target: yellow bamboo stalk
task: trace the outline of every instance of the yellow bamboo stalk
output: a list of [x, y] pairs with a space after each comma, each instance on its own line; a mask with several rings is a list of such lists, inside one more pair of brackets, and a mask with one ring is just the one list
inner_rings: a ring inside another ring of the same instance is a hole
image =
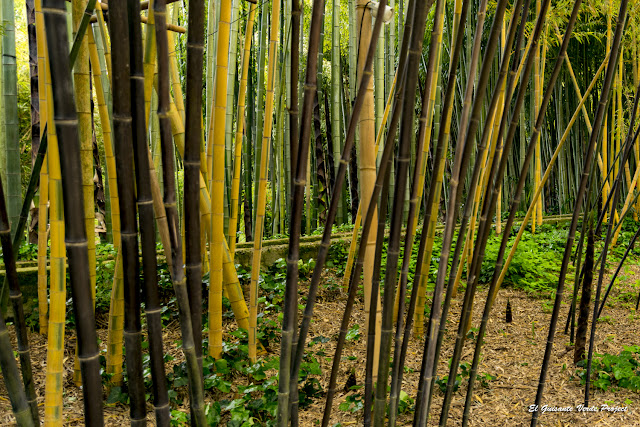
[[220, 17], [218, 31], [215, 89], [212, 107], [212, 125], [213, 129], [209, 129], [209, 149], [214, 157], [208, 159], [207, 170], [211, 170], [210, 200], [211, 204], [210, 266], [209, 312], [209, 355], [218, 358], [222, 356], [222, 299], [224, 231], [224, 180], [225, 158], [225, 130], [228, 66], [228, 51], [230, 39], [231, 0], [221, 0], [220, 5]]
[[115, 161], [111, 129], [111, 123], [101, 80], [102, 73], [97, 50], [93, 33], [89, 30], [89, 50], [99, 115], [102, 126], [110, 201], [113, 242], [117, 252], [110, 303], [107, 345], [106, 372], [111, 375], [110, 385], [121, 385], [123, 380], [123, 361], [124, 303], [122, 261], [120, 247], [120, 218]]
[[[345, 273], [343, 279], [343, 285], [346, 291], [349, 284], [349, 280], [354, 261], [357, 244], [358, 235], [361, 223], [362, 215], [362, 201], [360, 200], [353, 229], [348, 256], [347, 263], [345, 267]], [[397, 73], [396, 71], [390, 90], [385, 108], [378, 131], [376, 135], [375, 152], [379, 154], [380, 143], [384, 135], [383, 131], [387, 121], [394, 94], [397, 77]]]
[[[48, 312], [49, 308], [47, 290], [47, 257], [48, 235], [47, 231], [48, 213], [49, 190], [48, 157], [44, 158], [40, 174], [38, 222], [38, 301], [40, 333], [47, 336], [48, 328]], [[44, 34], [44, 18], [42, 13], [41, 0], [35, 0], [36, 35], [38, 58], [38, 68], [42, 74], [46, 67], [45, 50], [46, 52], [46, 40]], [[45, 80], [42, 75], [38, 80], [39, 100], [41, 122], [40, 129], [40, 138], [44, 135], [45, 126], [48, 116]]]
[[[100, 1], [96, 1], [96, 7], [95, 12], [97, 17], [97, 21], [99, 25], [102, 34], [108, 34], [108, 33], [102, 10], [102, 6]], [[112, 75], [111, 56], [111, 51], [110, 46], [105, 43], [104, 50], [105, 60], [107, 68], [107, 72], [110, 80]], [[105, 40], [106, 43], [110, 40]]]
[[[260, 163], [258, 193], [256, 213], [250, 292], [249, 343], [249, 356], [252, 362], [256, 362], [257, 354], [257, 341], [258, 281], [260, 270], [262, 246], [262, 239], [265, 219], [267, 172], [271, 137], [273, 122], [272, 118], [274, 107], [274, 86], [276, 55], [280, 14], [280, 2], [275, 0], [272, 4], [267, 77], [266, 94], [261, 157]], [[216, 88], [216, 99], [220, 99], [221, 94], [225, 93], [226, 85]], [[217, 149], [224, 150], [224, 132], [219, 132], [222, 145]], [[224, 151], [220, 151], [220, 157], [224, 157]], [[218, 57], [218, 68], [220, 65], [220, 57]], [[214, 163], [219, 155], [215, 154]], [[223, 173], [221, 169], [220, 174], [223, 179]], [[219, 209], [222, 210], [222, 202]], [[219, 67], [217, 77], [220, 73]], [[222, 221], [222, 214], [219, 219]]]
[[[636, 34], [637, 28], [635, 18], [633, 22], [632, 41], [632, 57], [633, 77], [634, 87], [638, 87], [639, 78], [638, 65], [637, 38]], [[640, 144], [634, 144], [634, 151], [636, 168], [640, 167]], [[638, 211], [640, 211], [640, 200], [636, 204], [636, 208], [634, 211], [634, 220], [638, 222]]]
[[500, 286], [503, 282], [510, 264], [516, 251], [517, 247], [526, 227], [527, 223], [535, 210], [535, 204], [541, 193], [541, 190], [550, 176], [552, 169], [563, 146], [567, 139], [571, 129], [580, 113], [585, 101], [595, 86], [595, 84], [608, 61], [609, 54], [608, 52], [605, 58], [592, 80], [583, 98], [581, 98], [578, 106], [567, 126], [563, 135], [557, 146], [541, 180], [541, 186], [537, 189], [517, 235], [502, 268], [494, 293], [490, 297], [494, 303]]
[[[45, 380], [45, 425], [51, 425], [62, 426], [63, 418], [63, 376], [64, 340], [66, 305], [66, 254], [64, 240], [64, 224], [62, 206], [62, 188], [60, 162], [58, 151], [58, 143], [55, 131], [55, 126], [48, 126], [48, 154], [50, 210], [51, 250], [50, 273], [50, 304], [47, 349], [47, 370]], [[53, 103], [50, 72], [47, 61], [45, 68], [45, 83], [47, 90], [47, 123], [53, 123]]]
[[244, 48], [242, 56], [242, 71], [238, 95], [237, 118], [237, 127], [235, 136], [234, 159], [233, 176], [231, 192], [231, 206], [227, 239], [231, 256], [235, 255], [237, 226], [238, 222], [238, 203], [240, 188], [241, 162], [243, 136], [244, 128], [245, 100], [251, 47], [255, 14], [257, 6], [255, 3], [251, 3], [245, 31]]
[[[377, 170], [376, 166], [375, 131], [374, 96], [373, 79], [370, 79], [366, 89], [362, 108], [358, 123], [359, 136], [358, 143], [358, 163], [360, 196], [362, 211], [367, 212], [375, 185]], [[372, 291], [372, 282], [375, 259], [375, 249], [377, 237], [376, 232], [371, 232], [366, 242], [360, 242], [366, 246], [363, 267], [363, 276], [365, 325], [369, 324], [370, 317], [375, 315], [375, 324], [373, 372], [376, 373], [378, 369], [378, 355], [380, 343], [382, 322], [382, 310], [379, 292], [374, 295]], [[356, 26], [360, 29], [357, 33], [358, 51], [357, 71], [358, 87], [363, 76], [364, 65], [371, 40], [372, 18], [370, 11], [367, 7], [368, 0], [356, 0]], [[373, 216], [371, 225], [372, 230], [376, 230], [378, 221], [377, 210]], [[377, 298], [376, 310], [375, 314], [370, 312], [371, 298]], [[310, 217], [307, 213], [307, 223]]]

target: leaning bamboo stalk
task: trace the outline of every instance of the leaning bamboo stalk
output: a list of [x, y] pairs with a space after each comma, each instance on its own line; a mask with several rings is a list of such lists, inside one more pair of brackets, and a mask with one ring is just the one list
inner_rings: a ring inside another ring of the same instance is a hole
[[[240, 84], [238, 94], [237, 119], [237, 125], [235, 139], [233, 178], [231, 192], [231, 209], [227, 239], [231, 256], [235, 255], [237, 225], [238, 223], [238, 210], [240, 186], [241, 164], [242, 145], [244, 129], [244, 124], [245, 104], [247, 81], [251, 50], [251, 45], [253, 38], [253, 29], [256, 7], [256, 3], [251, 3], [245, 31], [244, 48], [242, 58], [242, 68]], [[248, 128], [247, 131], [252, 131]]]
[[60, 136], [59, 149], [65, 213], [65, 233], [66, 247], [69, 258], [69, 266], [72, 288], [72, 298], [77, 325], [78, 343], [78, 354], [82, 368], [83, 394], [85, 409], [85, 425], [103, 426], [102, 405], [102, 390], [99, 369], [99, 353], [91, 294], [86, 229], [83, 222], [84, 215], [82, 199], [73, 196], [81, 193], [81, 178], [79, 144], [75, 107], [72, 93], [71, 72], [68, 57], [68, 41], [66, 31], [60, 31], [66, 27], [65, 0], [44, 0], [43, 5], [48, 47], [50, 54], [51, 81], [55, 114], [54, 119], [56, 134]]
[[187, 45], [187, 78], [186, 91], [187, 95], [185, 145], [183, 160], [184, 172], [184, 214], [186, 255], [185, 269], [190, 306], [195, 349], [199, 364], [202, 365], [202, 263], [199, 200], [199, 182], [201, 161], [200, 156], [200, 148], [202, 121], [201, 107], [202, 101], [202, 93], [204, 46], [204, 0], [189, 0], [189, 7]]
[[[7, 279], [9, 286], [9, 296], [12, 306], [16, 330], [17, 348], [24, 387], [24, 390], [20, 384], [8, 384], [12, 388], [8, 390], [13, 403], [17, 397], [11, 396], [12, 392], [19, 396], [26, 391], [26, 403], [30, 409], [31, 422], [28, 424], [39, 425], [39, 418], [36, 393], [33, 378], [28, 335], [25, 320], [22, 294], [18, 277], [16, 263], [16, 255], [12, 243], [10, 226], [2, 180], [0, 178], [0, 240]], [[4, 365], [2, 371], [7, 383], [11, 381], [12, 372], [7, 372], [6, 360], [0, 359]], [[20, 417], [21, 410], [16, 405], [15, 416], [21, 422], [25, 422]], [[0, 325], [0, 335], [5, 327], [3, 318]], [[8, 351], [13, 359], [12, 350]], [[11, 349], [11, 344], [7, 347]]]
[[122, 262], [122, 253], [120, 247], [120, 212], [116, 172], [116, 164], [113, 150], [112, 131], [112, 121], [110, 116], [103, 84], [109, 84], [103, 81], [102, 70], [93, 33], [90, 32], [89, 37], [90, 56], [92, 69], [92, 73], [94, 77], [97, 103], [103, 134], [106, 167], [111, 209], [111, 221], [114, 246], [117, 251], [112, 288], [109, 313], [109, 322], [107, 343], [106, 372], [111, 375], [110, 382], [113, 386], [122, 384], [123, 354], [122, 350], [124, 319], [123, 271]]
[[[48, 218], [49, 186], [48, 177], [47, 158], [45, 155], [40, 173], [39, 194], [38, 225], [38, 302], [40, 333], [44, 335], [48, 334], [48, 312], [49, 306], [47, 292], [47, 255], [48, 237], [47, 228]], [[38, 85], [40, 116], [41, 123], [40, 130], [40, 140], [46, 139], [47, 132], [44, 123], [48, 116], [47, 105], [45, 79], [46, 60], [45, 58], [46, 42], [44, 34], [44, 21], [41, 4], [41, 0], [35, 0], [36, 31], [37, 35], [38, 67], [40, 71], [40, 77], [38, 80]], [[35, 173], [35, 164], [34, 169], [32, 173]], [[39, 146], [42, 147], [42, 141]]]
[[[30, 408], [23, 386], [20, 381], [20, 376], [12, 347], [11, 340], [2, 312], [0, 310], [0, 367], [5, 385], [7, 389], [12, 409], [16, 422], [20, 426], [34, 426], [34, 424]], [[2, 196], [4, 200], [4, 194]]]
[[[449, 277], [449, 282], [439, 325], [437, 340], [435, 344], [435, 359], [432, 363], [430, 358], [423, 359], [422, 375], [426, 377], [431, 383], [430, 387], [424, 387], [422, 393], [428, 393], [431, 397], [432, 380], [435, 375], [441, 347], [448, 310], [453, 292], [455, 290], [452, 284], [458, 257], [460, 245], [457, 245], [452, 264], [454, 267]], [[514, 9], [516, 11], [513, 15], [510, 23], [509, 36], [504, 52], [511, 53], [516, 33], [516, 29], [519, 29], [515, 51], [518, 52], [522, 45], [524, 34], [524, 24], [528, 12], [529, 2], [527, 1], [522, 9], [524, 12], [520, 20], [520, 26], [517, 27], [518, 12], [522, 3], [518, 2]], [[497, 100], [501, 99], [502, 92], [501, 87], [507, 75], [507, 69], [509, 66], [510, 55], [504, 55], [501, 62], [499, 78], [497, 83], [493, 90], [490, 104], [489, 111], [496, 109]], [[516, 57], [513, 63], [510, 73], [507, 96], [508, 100], [505, 105], [509, 105], [514, 86], [517, 79], [513, 71], [519, 62]], [[484, 125], [482, 136], [481, 149], [485, 150], [489, 135], [492, 133], [492, 128], [487, 120]], [[419, 409], [422, 411], [420, 416], [423, 423], [429, 412], [431, 399], [427, 397], [426, 402], [422, 401], [420, 406], [426, 405], [426, 409]], [[471, 204], [466, 204], [465, 211], [462, 220], [461, 226], [466, 226], [470, 214]], [[430, 321], [429, 334], [436, 333], [431, 323], [435, 322], [432, 309]], [[477, 179], [477, 172], [478, 163], [476, 163], [473, 174], [474, 175], [471, 186], [474, 186]], [[505, 124], [504, 115], [501, 121], [501, 132]], [[425, 360], [431, 363], [431, 368], [427, 369]], [[439, 307], [439, 301], [432, 306]], [[473, 132], [468, 132], [466, 136], [473, 135]], [[444, 414], [441, 414], [441, 420], [445, 419]], [[495, 148], [501, 151], [501, 145]], [[526, 72], [530, 73], [530, 67], [528, 67]], [[460, 233], [465, 233], [462, 229]], [[432, 347], [430, 351], [434, 351]], [[449, 383], [446, 387], [450, 387]]]
[[149, 161], [146, 133], [146, 120], [144, 96], [144, 77], [141, 26], [139, 21], [140, 7], [138, 0], [128, 0], [127, 5], [127, 14], [129, 19], [130, 73], [131, 101], [135, 171], [135, 177], [140, 227], [140, 241], [142, 252], [142, 265], [145, 306], [149, 344], [151, 376], [152, 376], [156, 425], [165, 426], [170, 425], [170, 408], [164, 368], [164, 359], [161, 312], [157, 282], [156, 235], [154, 221], [153, 201], [150, 182]]
[[[600, 135], [601, 127], [604, 117], [611, 83], [615, 72], [614, 67], [608, 67], [605, 76], [594, 122], [594, 129], [591, 133], [579, 189], [576, 200], [576, 204], [569, 231], [563, 259], [549, 331], [536, 397], [536, 404], [540, 404], [542, 399], [546, 377], [552, 349], [557, 321], [564, 290], [564, 283], [569, 262], [579, 215], [582, 205], [593, 157], [593, 153]], [[613, 44], [611, 50], [612, 54], [608, 63], [616, 63], [627, 10], [627, 0], [621, 0], [616, 31]], [[537, 425], [538, 415], [533, 412], [531, 426]], [[592, 345], [589, 350], [592, 351]]]
[[212, 129], [209, 129], [207, 168], [210, 172], [211, 180], [210, 190], [211, 202], [211, 224], [209, 264], [210, 272], [209, 307], [209, 354], [217, 359], [222, 356], [222, 284], [223, 280], [222, 255], [224, 244], [224, 184], [225, 140], [224, 130], [226, 115], [226, 97], [228, 72], [228, 55], [231, 9], [231, 0], [225, 0], [220, 3], [220, 18], [218, 30], [217, 56], [216, 63], [216, 84], [213, 102], [211, 108], [213, 112]]
[[121, 247], [123, 265], [124, 329], [125, 352], [130, 401], [130, 416], [132, 425], [146, 425], [146, 408], [144, 382], [142, 376], [142, 336], [140, 312], [139, 252], [137, 222], [137, 212], [134, 188], [133, 151], [133, 133], [130, 72], [131, 66], [131, 54], [127, 4], [123, 2], [114, 2], [109, 9], [110, 18], [109, 27], [113, 52], [112, 60], [114, 149], [116, 166], [121, 225]]
[[185, 356], [190, 387], [192, 418], [193, 425], [200, 426], [206, 425], [204, 410], [204, 394], [202, 376], [202, 371], [199, 367], [195, 348], [191, 318], [191, 313], [182, 258], [182, 252], [177, 210], [175, 180], [175, 168], [169, 113], [169, 57], [166, 30], [166, 9], [165, 0], [157, 0], [153, 7], [156, 20], [156, 37], [158, 57], [158, 113], [161, 137], [164, 191], [164, 201], [170, 234], [171, 252], [173, 259], [172, 280], [178, 304], [182, 336], [182, 348]]
[[[257, 317], [258, 279], [260, 272], [263, 233], [266, 203], [266, 194], [267, 172], [271, 135], [273, 126], [274, 94], [274, 88], [276, 53], [279, 28], [280, 2], [275, 0], [272, 4], [267, 76], [264, 120], [264, 126], [262, 136], [262, 146], [260, 162], [258, 193], [258, 201], [256, 209], [256, 215], [250, 289], [250, 298], [249, 358], [255, 363], [257, 352]], [[286, 382], [287, 378], [281, 378], [281, 382]]]

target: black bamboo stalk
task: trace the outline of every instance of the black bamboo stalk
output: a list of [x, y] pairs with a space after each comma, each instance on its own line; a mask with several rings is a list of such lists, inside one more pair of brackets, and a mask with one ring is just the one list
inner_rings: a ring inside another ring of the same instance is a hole
[[184, 210], [186, 257], [185, 269], [191, 314], [191, 319], [195, 349], [199, 364], [202, 370], [202, 278], [200, 216], [199, 204], [200, 200], [200, 151], [202, 116], [202, 93], [204, 42], [204, 19], [205, 13], [203, 0], [189, 0], [189, 7], [187, 41], [186, 90], [186, 105], [184, 165]]
[[132, 425], [146, 425], [146, 407], [144, 381], [142, 374], [142, 333], [140, 311], [139, 255], [137, 225], [137, 214], [133, 165], [133, 140], [130, 69], [130, 42], [127, 3], [121, 1], [111, 3], [109, 9], [110, 17], [109, 22], [112, 50], [113, 122], [114, 140], [114, 148], [117, 176], [121, 226], [121, 244], [123, 267], [124, 307], [125, 311], [124, 330], [125, 352], [130, 402], [130, 416]]
[[[570, 342], [574, 343], [575, 321], [575, 316], [578, 292], [578, 286], [574, 286], [574, 289], [572, 297], [572, 302], [565, 327], [564, 333], [567, 334], [570, 325], [571, 328], [570, 335]], [[579, 283], [581, 267], [583, 247], [585, 234], [584, 221], [583, 221], [580, 233], [580, 237], [576, 251], [575, 266], [576, 269], [574, 281], [575, 284]]]
[[[294, 132], [297, 132], [297, 103], [290, 110], [291, 154], [297, 156], [292, 158], [292, 199], [289, 235], [289, 249], [287, 259], [287, 272], [283, 316], [281, 345], [277, 424], [282, 427], [288, 424], [290, 415], [294, 424], [297, 424], [298, 413], [297, 389], [299, 365], [295, 364], [295, 352], [300, 343], [294, 348], [298, 293], [298, 266], [304, 192], [307, 178], [307, 166], [314, 98], [316, 97], [318, 56], [324, 11], [324, 0], [314, 0], [312, 12], [303, 106], [299, 140], [293, 140]], [[294, 0], [292, 16], [292, 45], [298, 45], [300, 12], [298, 2]], [[299, 57], [297, 52], [292, 55], [292, 75], [298, 67]], [[297, 98], [297, 91], [290, 92], [292, 98]], [[331, 229], [331, 225], [327, 224], [324, 229]], [[297, 86], [292, 77], [292, 87]]]
[[[296, 350], [291, 369], [291, 382], [297, 385], [297, 377], [303, 355], [306, 342], [306, 338], [313, 313], [313, 309], [321, 276], [327, 256], [331, 239], [331, 229], [336, 217], [339, 197], [345, 179], [346, 171], [354, 139], [357, 122], [363, 104], [365, 89], [372, 74], [372, 68], [375, 46], [382, 24], [381, 15], [376, 20], [373, 30], [372, 42], [368, 52], [363, 75], [346, 136], [345, 144], [340, 165], [333, 190], [325, 227], [318, 253], [303, 318]], [[337, 370], [332, 376], [328, 398], [332, 399], [332, 395], [335, 391], [335, 385], [337, 374]], [[305, 103], [304, 108], [308, 108], [310, 115], [313, 99], [305, 97]], [[327, 407], [325, 407], [325, 416], [323, 420], [323, 426], [328, 424]], [[325, 3], [320, 0], [317, 4], [323, 9]], [[354, 289], [350, 304], [352, 308], [355, 293]], [[379, 7], [384, 8], [387, 0], [383, 0]], [[314, 56], [310, 55], [308, 61], [314, 61]], [[346, 310], [350, 309], [348, 300]], [[392, 153], [389, 149], [388, 157]], [[377, 197], [374, 190], [374, 199]], [[304, 112], [302, 117], [307, 117]], [[306, 121], [302, 121], [303, 127]]]
[[83, 198], [76, 196], [82, 194], [78, 128], [70, 66], [68, 58], [68, 44], [65, 0], [43, 0], [43, 8], [50, 61], [54, 109], [54, 120], [59, 141], [59, 151], [61, 163], [64, 209], [65, 213], [65, 240], [69, 262], [69, 272], [71, 280], [73, 309], [77, 323], [78, 351], [82, 375], [85, 425], [100, 426], [104, 424], [102, 409], [102, 391], [99, 360], [99, 354], [88, 267], [88, 248], [84, 218]]
[[179, 311], [182, 339], [182, 348], [185, 356], [190, 387], [192, 419], [192, 425], [205, 426], [206, 422], [204, 411], [204, 394], [202, 372], [199, 366], [194, 341], [194, 337], [191, 320], [191, 313], [182, 256], [182, 252], [176, 194], [174, 153], [172, 141], [171, 126], [169, 111], [169, 58], [168, 41], [166, 31], [166, 0], [156, 0], [154, 7], [158, 70], [158, 114], [160, 129], [163, 179], [164, 185], [164, 201], [170, 234], [173, 265], [171, 275]]
[[[587, 234], [588, 234], [585, 258], [585, 272], [582, 284], [582, 292], [580, 302], [575, 345], [574, 352], [574, 364], [585, 358], [585, 352], [586, 338], [588, 326], [589, 307], [591, 299], [594, 264], [594, 242], [593, 215], [589, 215]], [[579, 282], [576, 282], [575, 287], [578, 287]]]
[[[607, 102], [616, 67], [610, 66], [617, 63], [620, 44], [627, 12], [628, 0], [622, 0], [620, 6], [617, 25], [608, 66], [603, 84], [596, 114], [584, 162], [583, 170], [577, 196], [562, 263], [550, 325], [548, 338], [539, 381], [535, 404], [540, 405], [544, 391], [544, 387], [552, 349], [557, 321], [564, 290], [564, 285], [579, 215], [585, 195], [590, 170], [595, 153], [595, 148], [601, 132], [601, 127], [606, 111]], [[531, 425], [536, 427], [539, 414], [533, 411]], [[587, 376], [585, 404], [588, 404], [588, 394], [589, 380]], [[596, 307], [599, 296], [596, 292]], [[590, 346], [590, 354], [594, 346]], [[590, 366], [588, 364], [588, 375]], [[592, 334], [596, 331], [592, 330]]]
[[[385, 275], [380, 346], [379, 361], [374, 406], [374, 425], [383, 426], [385, 417], [388, 374], [390, 363], [391, 342], [393, 325], [393, 312], [400, 246], [401, 229], [403, 221], [405, 196], [411, 155], [411, 143], [413, 132], [416, 92], [423, 41], [429, 2], [419, 2], [415, 4], [413, 27], [407, 61], [407, 72], [404, 84], [405, 95], [403, 100], [398, 153], [396, 159], [395, 182], [395, 194], [391, 214], [391, 222], [387, 253], [387, 261]], [[410, 258], [411, 250], [405, 253], [405, 258]], [[399, 311], [398, 318], [403, 317]]]
[[[0, 178], [0, 240], [5, 267], [6, 275], [8, 279], [10, 291], [9, 295], [14, 313], [14, 322], [16, 326], [17, 344], [24, 387], [19, 381], [12, 383], [14, 374], [17, 380], [17, 368], [4, 319], [0, 319], [0, 341], [4, 341], [6, 335], [7, 342], [0, 345], [6, 345], [11, 361], [3, 360], [6, 354], [0, 354], [3, 373], [16, 418], [19, 424], [25, 422], [25, 416], [30, 425], [39, 425], [39, 418], [31, 365], [29, 344], [22, 301], [22, 296], [16, 266], [15, 256], [11, 240], [11, 232], [2, 182]], [[23, 402], [25, 412], [21, 415]]]
[[157, 426], [168, 426], [170, 422], [170, 411], [164, 366], [161, 312], [157, 283], [156, 235], [154, 217], [153, 202], [150, 179], [148, 148], [146, 137], [146, 122], [145, 118], [143, 57], [140, 18], [140, 3], [136, 0], [127, 0], [129, 21], [131, 69], [130, 75], [134, 158], [137, 195], [137, 205], [139, 213], [140, 237], [142, 256], [143, 287], [142, 292], [145, 305], [145, 313], [147, 321], [151, 371], [153, 386], [154, 404]]

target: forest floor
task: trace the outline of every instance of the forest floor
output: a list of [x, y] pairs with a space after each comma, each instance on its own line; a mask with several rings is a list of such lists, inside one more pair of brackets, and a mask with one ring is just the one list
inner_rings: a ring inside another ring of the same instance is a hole
[[[500, 291], [489, 322], [478, 373], [487, 379], [482, 385], [476, 382], [470, 420], [471, 426], [517, 426], [530, 424], [529, 406], [534, 403], [553, 303], [552, 299], [506, 287]], [[599, 411], [577, 413], [577, 405], [584, 403], [584, 387], [580, 383], [573, 360], [573, 347], [568, 344], [570, 336], [563, 334], [569, 306], [563, 301], [542, 404], [557, 407], [573, 407], [572, 412], [540, 414], [540, 425], [547, 426], [640, 426], [640, 394], [629, 389], [612, 387], [605, 391], [591, 389], [590, 401]], [[595, 353], [617, 355], [627, 346], [640, 344], [640, 317], [634, 310], [640, 284], [640, 265], [634, 260], [627, 265], [611, 294], [596, 331]], [[356, 385], [364, 384], [365, 336], [363, 301], [361, 295], [356, 302], [351, 325], [358, 322], [360, 333], [353, 333], [345, 346], [330, 426], [356, 426], [362, 423], [363, 411], [357, 407], [364, 389], [344, 391], [345, 384], [351, 373], [355, 373]], [[316, 377], [323, 391], [327, 386], [346, 295], [337, 286], [321, 288], [308, 340], [316, 338], [314, 346], [309, 349], [316, 354], [322, 373]], [[82, 425], [82, 393], [72, 382], [75, 342], [75, 336], [67, 327], [64, 381], [64, 425]], [[33, 332], [30, 336], [34, 376], [42, 417], [44, 417], [44, 389], [46, 365], [46, 338]], [[412, 339], [404, 369], [403, 389], [412, 400], [416, 395], [424, 339]], [[438, 377], [447, 375], [464, 293], [463, 289], [452, 304], [447, 331], [439, 364]], [[300, 426], [319, 426], [324, 406], [324, 393], [318, 393], [300, 414]], [[173, 321], [165, 329], [164, 338], [165, 352], [174, 356], [173, 365], [184, 360], [177, 344], [180, 339], [179, 324]], [[463, 377], [461, 386], [454, 395], [448, 421], [448, 425], [460, 425], [466, 392], [467, 379]], [[105, 406], [105, 424], [115, 426], [128, 424], [128, 405], [117, 403]], [[12, 425], [13, 418], [4, 384], [0, 381], [0, 425]], [[250, 379], [235, 378], [231, 394], [207, 393], [207, 401], [238, 398], [237, 384], [249, 385]], [[444, 394], [435, 386], [429, 425], [437, 425]], [[487, 287], [480, 287], [473, 311], [473, 326], [478, 326], [487, 293]], [[411, 425], [413, 414], [412, 402], [407, 398], [407, 411], [398, 417], [398, 425]], [[461, 361], [471, 364], [475, 341], [467, 338]], [[226, 320], [225, 340], [235, 340], [229, 333], [235, 328], [233, 320]], [[513, 323], [505, 323], [505, 310], [508, 299], [512, 307]], [[603, 410], [601, 404], [626, 408], [626, 412], [615, 413]], [[327, 282], [340, 283], [341, 279], [330, 271], [324, 274]], [[270, 357], [278, 354], [279, 343], [275, 340], [268, 348]], [[183, 389], [183, 406], [178, 409], [186, 413], [188, 400]], [[107, 331], [100, 328], [99, 335], [104, 347]], [[223, 411], [221, 425], [226, 424], [231, 416]], [[148, 402], [149, 420], [153, 422], [153, 406]], [[569, 301], [573, 286], [568, 286], [564, 300]], [[107, 328], [103, 319], [98, 318], [99, 327]], [[300, 291], [304, 296], [307, 284], [303, 284]]]

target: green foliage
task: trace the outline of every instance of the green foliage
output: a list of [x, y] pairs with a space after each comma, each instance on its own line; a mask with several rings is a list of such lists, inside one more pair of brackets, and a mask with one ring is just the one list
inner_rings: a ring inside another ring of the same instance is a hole
[[[535, 234], [525, 231], [507, 271], [503, 285], [521, 289], [538, 296], [549, 296], [554, 294], [568, 230], [550, 225], [544, 225], [537, 228]], [[488, 240], [484, 261], [481, 268], [480, 283], [489, 283], [494, 273], [497, 257], [503, 236], [493, 234]], [[509, 240], [508, 250], [513, 244], [519, 228], [514, 228], [512, 235]]]
[[[353, 393], [347, 395], [344, 402], [339, 405], [339, 409], [342, 411], [353, 413], [360, 411], [364, 408], [364, 403], [363, 396], [358, 393]], [[360, 386], [355, 386], [351, 388], [359, 387]]]
[[[615, 391], [620, 388], [625, 388], [636, 392], [640, 391], [640, 346], [635, 345], [631, 346], [624, 346], [622, 352], [618, 355], [595, 353], [592, 362], [591, 383], [594, 388], [603, 391], [611, 389]], [[578, 367], [575, 372], [582, 385], [586, 384], [586, 369], [587, 361], [583, 360], [577, 363]]]

